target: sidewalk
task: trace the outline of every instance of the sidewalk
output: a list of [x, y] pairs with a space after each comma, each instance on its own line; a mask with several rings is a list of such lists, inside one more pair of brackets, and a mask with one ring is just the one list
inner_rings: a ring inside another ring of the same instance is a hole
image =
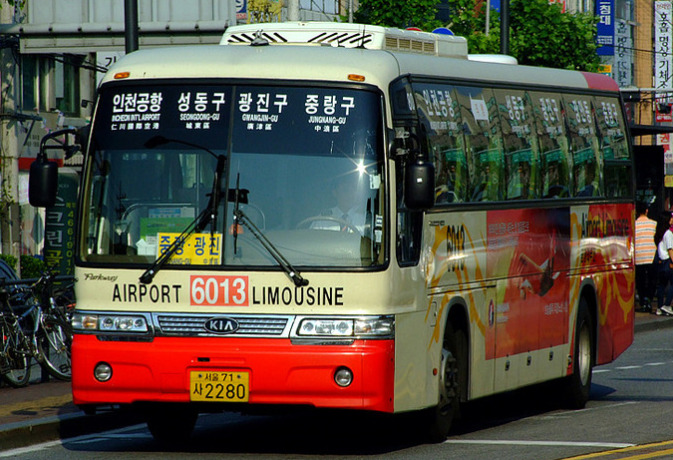
[[[40, 383], [40, 369], [36, 366], [32, 372], [31, 384], [24, 388], [16, 389], [5, 386], [0, 387], [0, 451], [29, 445], [50, 440], [67, 438], [92, 433], [97, 431], [139, 423], [140, 419], [133, 413], [118, 410], [87, 416], [72, 403], [70, 382], [50, 381], [46, 383]], [[636, 312], [635, 333], [664, 328], [673, 327], [673, 318]]]

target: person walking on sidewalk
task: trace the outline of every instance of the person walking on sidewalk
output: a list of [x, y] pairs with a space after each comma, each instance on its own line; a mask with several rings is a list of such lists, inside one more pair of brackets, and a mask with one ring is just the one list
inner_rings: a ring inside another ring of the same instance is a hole
[[644, 202], [636, 202], [636, 208], [637, 218], [635, 222], [635, 260], [636, 290], [638, 295], [640, 310], [644, 312], [650, 312], [652, 308], [650, 302], [653, 296], [656, 285], [655, 282], [657, 275], [655, 270], [654, 261], [657, 248], [655, 241], [655, 234], [657, 222], [648, 217], [648, 205]]
[[673, 316], [673, 309], [671, 306], [673, 301], [673, 215], [668, 211], [660, 221], [657, 231], [657, 237], [662, 233], [661, 240], [658, 242], [657, 253], [658, 277], [659, 283], [657, 290], [658, 307], [656, 311], [656, 315], [662, 315]]

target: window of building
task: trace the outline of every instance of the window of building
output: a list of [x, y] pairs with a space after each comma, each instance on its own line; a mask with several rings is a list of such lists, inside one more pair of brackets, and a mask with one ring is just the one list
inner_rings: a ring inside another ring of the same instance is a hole
[[59, 110], [67, 116], [79, 116], [80, 104], [80, 66], [84, 56], [36, 55], [22, 55], [21, 60], [21, 107], [23, 111], [41, 111], [46, 112], [54, 110]]
[[339, 0], [300, 0], [300, 9], [308, 10], [328, 14], [339, 14]]

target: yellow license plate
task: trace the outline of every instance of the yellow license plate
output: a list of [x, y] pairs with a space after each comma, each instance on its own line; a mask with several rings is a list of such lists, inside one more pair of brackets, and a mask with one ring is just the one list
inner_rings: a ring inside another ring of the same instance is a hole
[[249, 398], [249, 372], [199, 371], [190, 371], [190, 400], [195, 401], [218, 402], [248, 402]]

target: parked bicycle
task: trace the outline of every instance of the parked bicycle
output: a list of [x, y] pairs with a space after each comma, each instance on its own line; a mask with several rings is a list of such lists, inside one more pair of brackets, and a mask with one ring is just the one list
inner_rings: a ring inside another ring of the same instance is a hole
[[36, 360], [45, 371], [59, 380], [71, 380], [71, 354], [72, 331], [69, 320], [68, 305], [57, 302], [57, 295], [54, 282], [66, 279], [72, 280], [72, 277], [58, 277], [54, 271], [46, 270], [40, 278], [28, 285], [29, 280], [6, 280], [0, 284], [0, 331], [2, 335], [2, 345], [0, 349], [0, 375], [10, 386], [19, 387], [27, 385], [30, 379], [32, 358]]

